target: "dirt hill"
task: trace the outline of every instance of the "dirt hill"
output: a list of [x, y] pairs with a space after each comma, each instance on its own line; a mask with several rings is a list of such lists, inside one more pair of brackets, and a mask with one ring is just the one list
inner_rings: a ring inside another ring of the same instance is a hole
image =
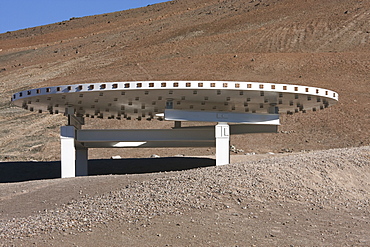
[[[177, 0], [137, 9], [81, 18], [73, 18], [59, 23], [0, 34], [0, 163], [2, 171], [14, 164], [13, 171], [17, 174], [30, 174], [43, 165], [51, 169], [60, 158], [59, 127], [67, 123], [64, 116], [33, 113], [10, 105], [11, 94], [26, 89], [56, 85], [111, 81], [164, 80], [226, 80], [286, 83], [327, 88], [339, 92], [339, 103], [322, 111], [282, 115], [278, 134], [257, 134], [233, 136], [231, 142], [237, 148], [256, 155], [232, 156], [233, 166], [205, 168], [183, 172], [59, 179], [18, 183], [1, 183], [0, 208], [0, 244], [21, 246], [38, 245], [120, 245], [124, 243], [133, 246], [221, 246], [313, 245], [318, 246], [369, 245], [369, 197], [370, 93], [370, 2], [358, 0], [307, 0], [303, 1], [289, 0]], [[190, 149], [90, 150], [90, 159], [101, 159], [116, 155], [128, 158], [147, 157], [154, 153], [161, 156], [186, 155], [213, 155], [214, 149]], [[87, 119], [85, 128], [170, 128], [173, 122]], [[288, 154], [267, 155], [266, 152], [298, 152], [294, 155]], [[25, 164], [18, 162], [30, 160], [46, 161]]]
[[[1, 106], [0, 158], [18, 159], [59, 160], [59, 126], [65, 124], [65, 117], [32, 113], [11, 106], [9, 102], [12, 93], [25, 89], [54, 85], [110, 81], [156, 80], [228, 80], [288, 83], [322, 87], [337, 91], [340, 97], [339, 104], [323, 111], [283, 116], [279, 134], [235, 136], [232, 141], [237, 148], [256, 153], [321, 149], [369, 145], [370, 115], [369, 77], [370, 59], [370, 4], [366, 1], [281, 1], [274, 0], [256, 1], [205, 1], [188, 0], [168, 2], [131, 10], [81, 18], [75, 18], [55, 24], [0, 34], [0, 64]], [[159, 128], [172, 126], [172, 123], [153, 122], [147, 123], [123, 121], [98, 121], [87, 119], [87, 128], [93, 127], [114, 128]], [[112, 153], [124, 156], [149, 156], [154, 151], [142, 150], [137, 154], [125, 155], [125, 150], [96, 150], [89, 153], [91, 158], [109, 157]], [[194, 150], [157, 150], [160, 155], [182, 154], [195, 155]], [[207, 155], [213, 151], [205, 149], [195, 153]]]

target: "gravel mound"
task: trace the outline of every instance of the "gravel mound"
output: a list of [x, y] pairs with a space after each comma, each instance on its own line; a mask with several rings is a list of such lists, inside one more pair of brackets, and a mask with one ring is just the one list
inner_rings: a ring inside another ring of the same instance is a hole
[[73, 233], [91, 231], [92, 227], [114, 220], [135, 221], [142, 219], [148, 220], [161, 214], [182, 214], [187, 211], [204, 209], [219, 210], [227, 208], [226, 199], [230, 199], [240, 202], [251, 200], [255, 202], [270, 202], [277, 203], [293, 202], [314, 208], [349, 209], [363, 210], [367, 215], [369, 211], [370, 185], [368, 178], [370, 174], [370, 146], [365, 147], [338, 149], [286, 155], [278, 155], [261, 160], [234, 164], [220, 167], [211, 167], [178, 172], [169, 174], [163, 177], [132, 183], [123, 188], [108, 193], [95, 196], [86, 195], [80, 200], [71, 201], [55, 210], [46, 210], [36, 215], [25, 218], [18, 218], [0, 221], [0, 239], [20, 238], [38, 235], [43, 233], [58, 232]]

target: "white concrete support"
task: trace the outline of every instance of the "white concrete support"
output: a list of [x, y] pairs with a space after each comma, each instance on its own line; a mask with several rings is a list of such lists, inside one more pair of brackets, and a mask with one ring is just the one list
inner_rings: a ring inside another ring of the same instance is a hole
[[228, 123], [223, 122], [219, 122], [215, 127], [216, 148], [216, 166], [222, 165], [226, 165], [230, 163], [230, 154], [229, 150], [230, 146], [230, 132]]
[[61, 129], [61, 136], [60, 134], [61, 142], [61, 177], [64, 178], [71, 177], [75, 177], [75, 163], [76, 159], [75, 138], [75, 127], [73, 126], [62, 126]]
[[88, 157], [88, 153], [87, 148], [82, 147], [77, 145], [79, 144], [76, 141], [76, 128], [73, 126], [61, 126], [61, 136], [60, 134], [61, 141], [61, 177], [64, 178], [79, 176], [84, 176], [88, 175], [87, 163]]
[[200, 126], [182, 127], [178, 124], [174, 129], [129, 129], [119, 130], [115, 129], [109, 130], [100, 130], [96, 129], [82, 130], [75, 126], [61, 126], [61, 175], [63, 178], [88, 175], [88, 148], [147, 148], [170, 147], [212, 147], [216, 146], [216, 166], [230, 164], [230, 134], [258, 133], [276, 133], [277, 129], [277, 125], [263, 124], [234, 124], [230, 126], [227, 122], [218, 122], [217, 126]]

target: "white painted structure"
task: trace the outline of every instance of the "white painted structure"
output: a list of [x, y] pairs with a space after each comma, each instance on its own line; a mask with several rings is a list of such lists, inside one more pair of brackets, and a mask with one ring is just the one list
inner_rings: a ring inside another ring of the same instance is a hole
[[[295, 85], [252, 82], [205, 81], [141, 81], [139, 82], [117, 82], [82, 84], [50, 87], [27, 90], [14, 94], [12, 98], [13, 103], [31, 111], [48, 112], [52, 114], [63, 113], [68, 117], [68, 126], [61, 126], [61, 159], [62, 177], [71, 177], [88, 175], [88, 148], [100, 148], [104, 147], [121, 148], [162, 147], [203, 147], [216, 146], [216, 165], [224, 165], [229, 163], [230, 134], [259, 133], [269, 133], [276, 132], [279, 124], [279, 112], [292, 113], [323, 109], [338, 102], [338, 93], [325, 89]], [[175, 121], [174, 129], [122, 130], [89, 130], [81, 129], [86, 117], [149, 120], [155, 119]], [[181, 127], [181, 121], [217, 122], [216, 126], [188, 127]]]

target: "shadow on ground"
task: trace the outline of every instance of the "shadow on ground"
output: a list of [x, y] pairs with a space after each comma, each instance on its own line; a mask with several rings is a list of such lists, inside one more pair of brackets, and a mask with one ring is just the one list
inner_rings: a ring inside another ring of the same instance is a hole
[[[171, 171], [177, 171], [210, 166], [215, 166], [215, 160], [207, 158], [175, 157], [167, 157], [165, 158], [146, 158], [126, 159], [112, 160], [108, 159], [102, 160], [89, 160], [88, 162], [89, 168], [88, 169], [89, 175], [127, 174], [132, 174], [149, 173]], [[0, 162], [0, 183], [19, 182], [33, 180], [47, 179], [60, 178], [61, 174], [60, 161], [51, 161], [49, 162]]]

